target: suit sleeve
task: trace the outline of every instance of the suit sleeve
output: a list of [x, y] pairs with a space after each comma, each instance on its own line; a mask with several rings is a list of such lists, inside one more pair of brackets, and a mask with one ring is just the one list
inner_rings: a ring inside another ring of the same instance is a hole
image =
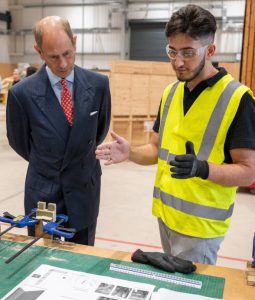
[[28, 161], [29, 159], [30, 146], [29, 145], [29, 122], [26, 114], [23, 107], [14, 94], [10, 89], [8, 95], [7, 106], [6, 117], [7, 137], [10, 145], [14, 150], [18, 154], [26, 160]]
[[111, 97], [109, 87], [109, 82], [108, 77], [105, 76], [104, 87], [102, 95], [101, 105], [99, 113], [98, 126], [97, 135], [97, 139], [96, 141], [97, 145], [103, 142], [108, 132], [110, 124], [111, 114]]

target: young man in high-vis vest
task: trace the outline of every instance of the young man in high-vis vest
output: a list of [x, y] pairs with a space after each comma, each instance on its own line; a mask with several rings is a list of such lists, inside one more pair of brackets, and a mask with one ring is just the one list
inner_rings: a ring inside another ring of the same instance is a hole
[[158, 116], [154, 126], [154, 131], [148, 144], [132, 148], [126, 140], [114, 133], [112, 135], [114, 142], [98, 146], [96, 153], [97, 158], [106, 160], [106, 165], [120, 162], [128, 159], [141, 165], [158, 164], [153, 197], [153, 213], [158, 219], [162, 245], [164, 252], [185, 259], [202, 263], [215, 264], [219, 248], [229, 227], [234, 205], [236, 190], [238, 186], [248, 185], [255, 181], [255, 103], [251, 90], [234, 79], [222, 68], [215, 68], [211, 62], [215, 52], [214, 38], [216, 30], [216, 22], [214, 16], [208, 11], [196, 5], [189, 5], [174, 12], [166, 26], [166, 35], [169, 43], [166, 48], [167, 53], [178, 80], [168, 85], [163, 93]]

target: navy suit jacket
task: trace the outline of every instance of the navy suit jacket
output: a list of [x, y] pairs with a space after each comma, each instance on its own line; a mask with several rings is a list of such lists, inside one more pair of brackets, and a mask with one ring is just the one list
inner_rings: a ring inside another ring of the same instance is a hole
[[7, 136], [11, 147], [21, 156], [29, 162], [25, 185], [25, 211], [27, 215], [36, 206], [38, 201], [52, 202], [57, 204], [57, 213], [66, 213], [69, 218], [69, 225], [80, 230], [95, 222], [97, 217], [99, 208], [101, 169], [99, 161], [95, 159], [95, 150], [97, 145], [103, 141], [108, 131], [110, 122], [111, 102], [108, 77], [74, 66], [74, 119], [72, 129], [68, 124], [62, 108], [51, 86], [44, 65], [37, 73], [23, 80], [9, 90], [7, 104]]

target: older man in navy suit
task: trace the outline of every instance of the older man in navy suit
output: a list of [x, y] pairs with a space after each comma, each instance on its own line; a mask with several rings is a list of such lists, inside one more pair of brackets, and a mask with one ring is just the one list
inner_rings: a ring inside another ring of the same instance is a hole
[[[82, 244], [94, 245], [96, 227], [100, 198], [101, 168], [99, 162], [95, 157], [96, 146], [103, 141], [107, 133], [110, 121], [111, 101], [108, 78], [106, 76], [83, 69], [75, 65], [76, 37], [73, 33], [67, 20], [57, 16], [48, 16], [37, 22], [33, 30], [36, 42], [35, 49], [45, 63], [37, 73], [23, 80], [9, 91], [7, 105], [7, 137], [12, 148], [29, 163], [27, 173], [25, 187], [25, 211], [27, 215], [36, 206], [38, 201], [52, 202], [57, 204], [57, 213], [66, 213], [69, 218], [69, 226], [73, 227], [78, 231], [70, 241]], [[29, 235], [34, 235], [34, 229], [29, 229]]]

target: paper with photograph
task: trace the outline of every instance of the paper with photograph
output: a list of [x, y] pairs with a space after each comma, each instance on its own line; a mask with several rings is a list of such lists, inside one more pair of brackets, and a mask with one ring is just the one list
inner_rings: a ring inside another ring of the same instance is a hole
[[55, 267], [48, 265], [41, 265], [19, 284], [8, 293], [2, 300], [26, 299], [33, 300], [47, 300], [51, 299], [58, 300], [62, 300], [66, 299], [71, 300], [82, 300], [86, 299], [93, 300], [117, 300], [121, 299], [134, 300], [149, 300], [154, 289], [153, 285], [117, 279], [112, 277], [102, 276]]

